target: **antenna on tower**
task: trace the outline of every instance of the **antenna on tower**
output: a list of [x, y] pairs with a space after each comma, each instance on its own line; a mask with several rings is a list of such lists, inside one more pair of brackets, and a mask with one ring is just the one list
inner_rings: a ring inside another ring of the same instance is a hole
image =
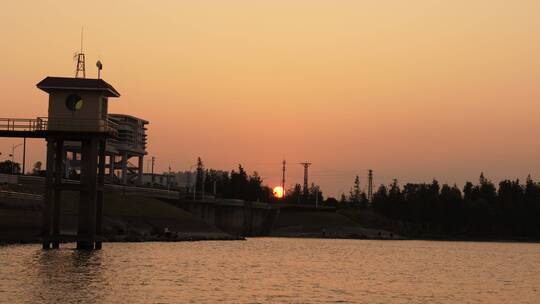
[[80, 52], [76, 53], [77, 60], [77, 64], [76, 69], [75, 78], [79, 78], [79, 72], [83, 73], [82, 74], [82, 78], [86, 78], [85, 71], [85, 56], [83, 52], [83, 27], [81, 27], [81, 37], [80, 48]]

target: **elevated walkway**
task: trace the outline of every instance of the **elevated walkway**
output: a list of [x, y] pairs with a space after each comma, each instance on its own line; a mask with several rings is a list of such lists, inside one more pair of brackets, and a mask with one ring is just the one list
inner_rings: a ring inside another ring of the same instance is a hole
[[117, 134], [116, 125], [113, 121], [109, 120], [78, 119], [75, 126], [72, 119], [55, 119], [51, 121], [46, 117], [39, 117], [34, 119], [22, 118], [0, 118], [0, 137], [36, 138], [46, 138], [50, 136], [59, 135], [66, 136], [72, 134], [74, 138], [79, 138], [85, 134], [92, 135], [99, 133], [116, 136]]

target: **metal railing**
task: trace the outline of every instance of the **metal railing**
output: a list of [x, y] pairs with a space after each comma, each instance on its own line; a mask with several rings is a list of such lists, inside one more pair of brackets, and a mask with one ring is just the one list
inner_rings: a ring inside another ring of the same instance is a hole
[[8, 118], [0, 118], [0, 130], [11, 131], [39, 131], [47, 129], [47, 118], [39, 117], [35, 119]]
[[[136, 195], [153, 197], [170, 198], [179, 198], [179, 191], [173, 190], [167, 190], [151, 188], [134, 186], [122, 185], [106, 183], [104, 185], [104, 189], [116, 191], [124, 195]], [[36, 176], [30, 176], [20, 176], [18, 181], [22, 184], [41, 184], [45, 183], [45, 178]], [[74, 180], [62, 179], [62, 182], [68, 184], [80, 184], [80, 181]]]
[[115, 136], [118, 134], [118, 124], [109, 119], [83, 119], [61, 118], [56, 118], [50, 119], [47, 117], [39, 117], [34, 119], [14, 118], [0, 118], [0, 131], [28, 131], [32, 132], [39, 131], [51, 131], [49, 130], [58, 131], [58, 130], [65, 131], [91, 131], [106, 132]]

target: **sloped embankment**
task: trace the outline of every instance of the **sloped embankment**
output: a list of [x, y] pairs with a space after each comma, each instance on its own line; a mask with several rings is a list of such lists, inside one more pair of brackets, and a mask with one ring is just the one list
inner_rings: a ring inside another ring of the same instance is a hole
[[[185, 211], [153, 198], [127, 195], [114, 192], [105, 192], [104, 203], [103, 235], [110, 241], [159, 241], [202, 240], [227, 240], [235, 238], [195, 217]], [[32, 201], [7, 201], [4, 197], [0, 201], [0, 242], [35, 242], [39, 241], [41, 222], [41, 202]], [[61, 218], [62, 234], [75, 234], [77, 229], [77, 219], [78, 193], [65, 191], [62, 197], [62, 214]]]
[[296, 237], [312, 237], [335, 238], [381, 239], [401, 239], [398, 235], [383, 229], [373, 227], [367, 228], [360, 223], [331, 209], [287, 208], [282, 208], [272, 233], [273, 236]]

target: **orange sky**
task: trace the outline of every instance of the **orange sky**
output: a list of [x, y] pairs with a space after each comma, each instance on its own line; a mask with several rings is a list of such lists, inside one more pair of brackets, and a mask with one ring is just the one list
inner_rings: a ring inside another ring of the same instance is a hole
[[[72, 76], [75, 66], [72, 58], [79, 45], [80, 27], [84, 25], [88, 75], [96, 77], [95, 61], [99, 58], [104, 64], [103, 78], [119, 90], [123, 97], [112, 102], [110, 111], [135, 115], [149, 120], [149, 153], [156, 156], [159, 171], [166, 170], [169, 162], [174, 170], [187, 170], [200, 155], [210, 167], [231, 169], [241, 161], [250, 171], [257, 170], [271, 186], [279, 183], [281, 158], [285, 157], [289, 163], [288, 185], [302, 180], [300, 161], [312, 161], [312, 180], [321, 185], [325, 192], [333, 195], [350, 190], [355, 173], [365, 177], [367, 168], [375, 169], [375, 183], [388, 183], [393, 176], [403, 181], [428, 181], [435, 176], [442, 182], [462, 184], [466, 180], [476, 180], [482, 170], [492, 179], [525, 177], [529, 172], [540, 179], [539, 115], [540, 111], [540, 0], [370, 1], [299, 1], [56, 1], [8, 1], [0, 8], [0, 89], [4, 92], [1, 117], [34, 117], [47, 115], [47, 97], [34, 86], [45, 76]], [[27, 167], [37, 160], [44, 160], [44, 147], [40, 141], [30, 141]], [[2, 160], [18, 140], [0, 139]]]

